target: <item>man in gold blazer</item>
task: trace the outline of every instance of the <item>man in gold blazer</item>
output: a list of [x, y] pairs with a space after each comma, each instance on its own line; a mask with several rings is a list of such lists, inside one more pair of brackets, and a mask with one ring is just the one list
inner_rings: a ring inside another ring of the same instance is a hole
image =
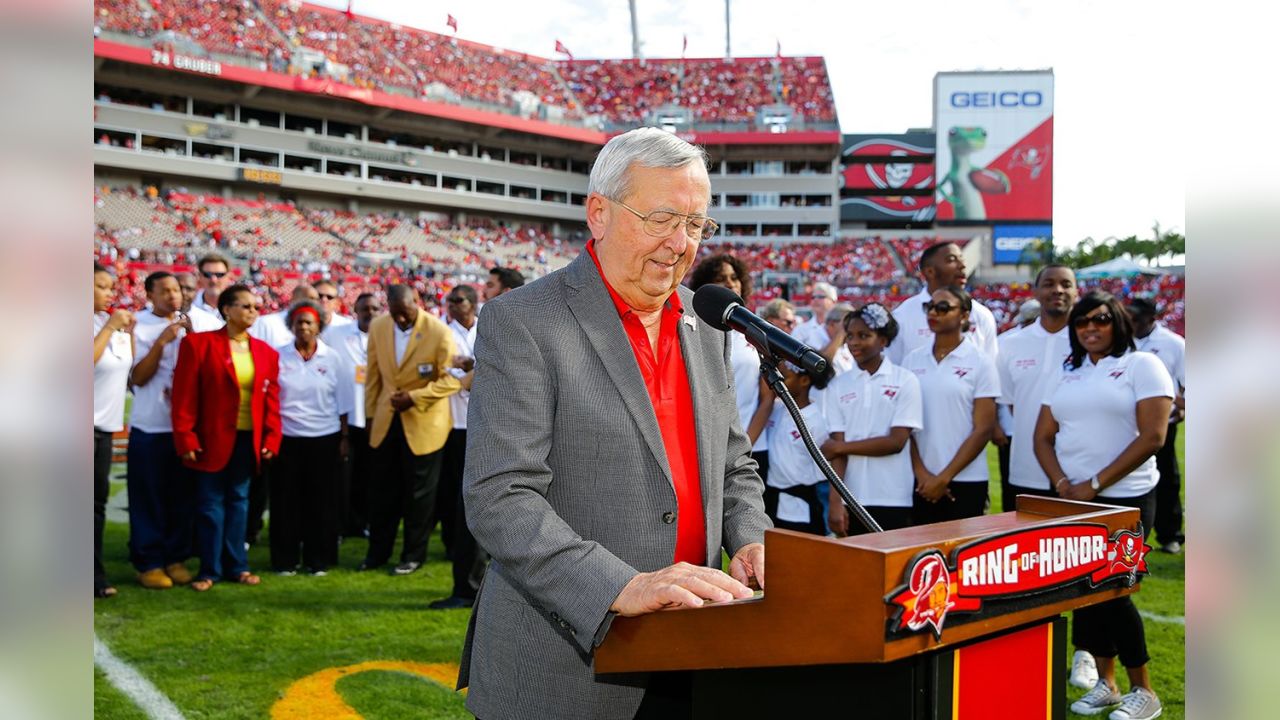
[[401, 518], [404, 522], [404, 540], [399, 563], [392, 572], [397, 575], [409, 575], [424, 563], [441, 464], [441, 451], [453, 425], [447, 398], [460, 390], [459, 380], [448, 373], [456, 349], [449, 327], [418, 307], [413, 289], [404, 285], [391, 285], [387, 292], [389, 314], [374, 318], [369, 328], [365, 402], [370, 446], [374, 456], [369, 499], [370, 543], [360, 570], [379, 568], [390, 560]]

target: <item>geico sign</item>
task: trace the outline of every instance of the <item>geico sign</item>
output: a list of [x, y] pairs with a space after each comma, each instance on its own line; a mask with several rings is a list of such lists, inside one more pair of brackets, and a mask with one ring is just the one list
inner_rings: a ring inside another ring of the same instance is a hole
[[984, 91], [976, 92], [958, 91], [950, 94], [950, 105], [955, 108], [998, 108], [1041, 107], [1044, 101], [1043, 94], [1037, 90], [1017, 91], [1010, 90], [1006, 91]]
[[998, 237], [994, 239], [994, 246], [996, 250], [1007, 251], [1019, 251], [1031, 244], [1043, 239], [1042, 237], [1036, 236], [1028, 236], [1026, 237]]

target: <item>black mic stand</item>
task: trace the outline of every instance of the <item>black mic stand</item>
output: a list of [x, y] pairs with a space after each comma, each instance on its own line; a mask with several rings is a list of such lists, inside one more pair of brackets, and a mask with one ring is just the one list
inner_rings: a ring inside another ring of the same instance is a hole
[[769, 350], [767, 341], [763, 336], [753, 337], [754, 333], [743, 333], [761, 355], [760, 373], [765, 382], [781, 399], [795, 422], [807, 449], [812, 458], [827, 479], [836, 490], [855, 518], [870, 532], [883, 532], [883, 529], [861, 504], [854, 498], [846, 486], [817, 447], [796, 403], [786, 386], [783, 378], [776, 365], [777, 360]]

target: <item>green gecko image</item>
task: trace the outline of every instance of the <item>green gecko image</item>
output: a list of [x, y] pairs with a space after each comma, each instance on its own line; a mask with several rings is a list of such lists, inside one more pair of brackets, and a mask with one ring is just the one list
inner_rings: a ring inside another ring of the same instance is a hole
[[948, 145], [952, 154], [950, 170], [938, 185], [938, 190], [943, 200], [953, 204], [955, 220], [987, 220], [983, 194], [1007, 194], [1010, 190], [1009, 178], [1000, 170], [974, 166], [970, 157], [972, 153], [986, 147], [987, 131], [981, 127], [951, 127], [948, 132]]

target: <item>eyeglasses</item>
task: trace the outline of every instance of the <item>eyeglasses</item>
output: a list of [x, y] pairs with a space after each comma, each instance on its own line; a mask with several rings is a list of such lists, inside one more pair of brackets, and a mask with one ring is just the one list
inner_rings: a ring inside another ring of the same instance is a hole
[[686, 214], [665, 210], [656, 210], [647, 214], [643, 214], [620, 201], [612, 200], [617, 204], [628, 210], [642, 220], [645, 233], [655, 237], [665, 237], [682, 224], [686, 226], [685, 232], [686, 236], [698, 238], [704, 241], [710, 239], [715, 233], [718, 228], [718, 223], [707, 216]]
[[926, 314], [933, 312], [944, 315], [960, 308], [960, 305], [953, 305], [947, 301], [933, 302], [927, 301], [921, 304]]
[[202, 270], [201, 273], [205, 278], [210, 279], [219, 279], [227, 275], [228, 271], [217, 272], [209, 271]]
[[330, 294], [318, 293], [318, 297], [323, 300], [330, 301], [336, 300], [339, 296], [336, 294]]
[[1081, 328], [1091, 324], [1098, 328], [1111, 326], [1114, 320], [1113, 316], [1109, 313], [1100, 313], [1099, 315], [1078, 317], [1072, 322], [1076, 328]]
[[239, 308], [249, 311], [260, 312], [262, 307], [261, 305], [250, 303], [232, 303], [228, 307]]

